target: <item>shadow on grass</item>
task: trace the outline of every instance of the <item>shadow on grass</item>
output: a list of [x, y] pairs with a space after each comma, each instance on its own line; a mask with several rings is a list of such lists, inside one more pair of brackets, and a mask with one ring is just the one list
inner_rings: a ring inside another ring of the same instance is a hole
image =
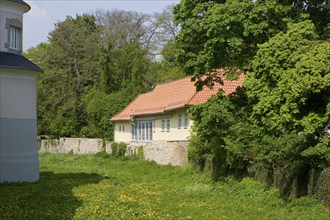
[[82, 206], [82, 201], [75, 197], [73, 190], [76, 187], [89, 184], [96, 184], [105, 178], [97, 174], [75, 173], [63, 173], [41, 172], [40, 175], [40, 180], [36, 183], [10, 183], [0, 184], [0, 219], [71, 219], [74, 217], [76, 209]]

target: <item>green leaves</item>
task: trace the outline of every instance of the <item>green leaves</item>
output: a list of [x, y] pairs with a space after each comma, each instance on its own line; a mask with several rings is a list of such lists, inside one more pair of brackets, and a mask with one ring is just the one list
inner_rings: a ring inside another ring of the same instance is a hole
[[181, 2], [173, 9], [176, 16], [177, 22], [181, 26], [181, 30], [176, 39], [179, 48], [178, 59], [184, 66], [188, 74], [195, 74], [200, 77], [205, 73], [221, 67], [244, 67], [249, 66], [249, 64], [258, 49], [257, 44], [263, 43], [280, 31], [286, 29], [286, 23], [285, 18], [289, 11], [289, 7], [278, 4], [275, 0], [261, 1], [255, 1], [247, 0], [235, 1], [231, 0], [225, 1], [215, 1], [211, 3], [207, 3], [204, 1], [191, 1], [187, 0]]
[[[215, 146], [220, 150], [225, 148], [225, 164], [234, 170], [248, 170], [255, 172], [253, 167], [268, 167], [268, 173], [273, 172], [271, 177], [275, 185], [279, 184], [282, 193], [288, 194], [288, 183], [298, 177], [300, 187], [304, 187], [304, 180], [310, 169], [322, 169], [329, 166], [329, 137], [324, 133], [324, 129], [330, 122], [329, 106], [330, 88], [329, 84], [330, 70], [330, 53], [329, 42], [319, 41], [314, 24], [310, 20], [297, 23], [289, 23], [287, 31], [280, 32], [263, 44], [258, 45], [258, 50], [252, 61], [252, 68], [245, 76], [244, 89], [233, 95], [224, 97], [220, 94], [202, 105], [192, 108], [192, 114], [195, 121], [194, 130], [202, 142], [200, 146]], [[210, 144], [214, 137], [219, 137], [218, 145]], [[216, 157], [216, 153], [210, 150], [203, 156], [210, 155]]]
[[[55, 24], [55, 28], [49, 35], [49, 43], [43, 43], [27, 51], [26, 56], [45, 70], [38, 80], [38, 134], [48, 135], [76, 137], [94, 137], [111, 139], [113, 135], [113, 128], [109, 123], [110, 118], [120, 111], [139, 94], [150, 90], [157, 83], [180, 78], [184, 76], [179, 66], [173, 62], [175, 55], [175, 46], [172, 42], [177, 30], [173, 25], [172, 15], [168, 9], [151, 19], [151, 15], [117, 10], [96, 12], [97, 19], [94, 15], [85, 14], [74, 17], [67, 16], [65, 20]], [[161, 62], [151, 62], [155, 54], [169, 40], [164, 54], [165, 60]], [[156, 42], [157, 38], [162, 42]]]
[[275, 131], [279, 134], [301, 129], [308, 134], [313, 134], [319, 130], [330, 118], [324, 117], [328, 100], [327, 96], [329, 85], [328, 78], [329, 72], [329, 52], [323, 49], [329, 47], [329, 43], [316, 41], [317, 37], [314, 26], [310, 21], [305, 21], [300, 23], [288, 25], [289, 29], [286, 33], [280, 33], [271, 39], [266, 43], [259, 46], [259, 50], [253, 61], [253, 72], [247, 74], [245, 82], [248, 96], [252, 98], [256, 103], [253, 107], [253, 118], [257, 123], [261, 123], [267, 126], [269, 131]]
[[113, 138], [113, 125], [109, 123], [110, 118], [119, 112], [135, 98], [132, 94], [131, 96], [126, 94], [130, 91], [124, 90], [118, 92], [107, 94], [104, 92], [96, 89], [90, 93], [86, 99], [86, 113], [87, 117], [86, 118], [88, 125], [84, 127], [85, 135], [88, 137], [97, 137], [106, 138], [112, 140]]

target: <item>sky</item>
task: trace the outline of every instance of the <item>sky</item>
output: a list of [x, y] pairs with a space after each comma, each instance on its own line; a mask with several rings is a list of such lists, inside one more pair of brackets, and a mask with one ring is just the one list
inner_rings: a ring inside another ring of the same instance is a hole
[[24, 15], [23, 42], [23, 52], [30, 48], [38, 45], [39, 43], [48, 41], [48, 33], [54, 30], [54, 24], [65, 20], [66, 16], [69, 15], [75, 17], [77, 13], [80, 15], [84, 13], [92, 13], [98, 10], [108, 10], [117, 9], [130, 11], [134, 11], [153, 14], [155, 12], [160, 12], [168, 6], [179, 3], [179, 0], [105, 0], [101, 1], [97, 0], [24, 0], [31, 6], [31, 10]]

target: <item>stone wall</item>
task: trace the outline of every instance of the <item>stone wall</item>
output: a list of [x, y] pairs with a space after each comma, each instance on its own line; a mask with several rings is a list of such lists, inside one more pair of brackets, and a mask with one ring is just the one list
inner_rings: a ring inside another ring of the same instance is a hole
[[135, 152], [136, 153], [138, 152], [137, 148], [141, 145], [143, 146], [144, 159], [146, 160], [155, 161], [157, 164], [166, 165], [181, 166], [188, 163], [188, 147], [189, 141], [154, 141], [147, 143], [132, 143], [128, 146], [126, 151], [126, 155], [129, 155]]
[[105, 142], [101, 139], [76, 138], [59, 138], [61, 139], [56, 139], [38, 140], [38, 142], [39, 152], [62, 153], [67, 153], [72, 152], [75, 154], [91, 154], [99, 152], [104, 150], [108, 153], [112, 153], [111, 146], [112, 142], [108, 141], [105, 141]]
[[[143, 147], [143, 154], [145, 160], [155, 161], [157, 164], [166, 165], [181, 166], [188, 163], [188, 145], [189, 141], [152, 141], [154, 142], [135, 143], [133, 142], [128, 145], [126, 149], [126, 156], [132, 156], [133, 153], [138, 154], [138, 148], [141, 144]], [[39, 140], [38, 142], [39, 152], [60, 153], [67, 153], [72, 152], [75, 154], [93, 154], [104, 150], [108, 153], [112, 154], [111, 143], [113, 142], [107, 141], [104, 143], [102, 139], [74, 138], [62, 138], [58, 139]]]

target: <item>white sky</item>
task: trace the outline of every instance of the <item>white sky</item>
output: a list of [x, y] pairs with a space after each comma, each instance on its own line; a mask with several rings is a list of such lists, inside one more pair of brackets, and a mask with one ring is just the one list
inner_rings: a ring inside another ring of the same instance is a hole
[[48, 41], [48, 33], [54, 29], [54, 24], [61, 21], [65, 20], [66, 16], [69, 15], [75, 17], [75, 14], [92, 13], [100, 9], [105, 10], [117, 9], [130, 11], [134, 11], [151, 14], [155, 12], [160, 12], [169, 5], [177, 4], [180, 0], [105, 0], [101, 1], [97, 0], [25, 0], [31, 7], [30, 11], [24, 15], [23, 42], [23, 49], [24, 51], [39, 44], [39, 43]]

